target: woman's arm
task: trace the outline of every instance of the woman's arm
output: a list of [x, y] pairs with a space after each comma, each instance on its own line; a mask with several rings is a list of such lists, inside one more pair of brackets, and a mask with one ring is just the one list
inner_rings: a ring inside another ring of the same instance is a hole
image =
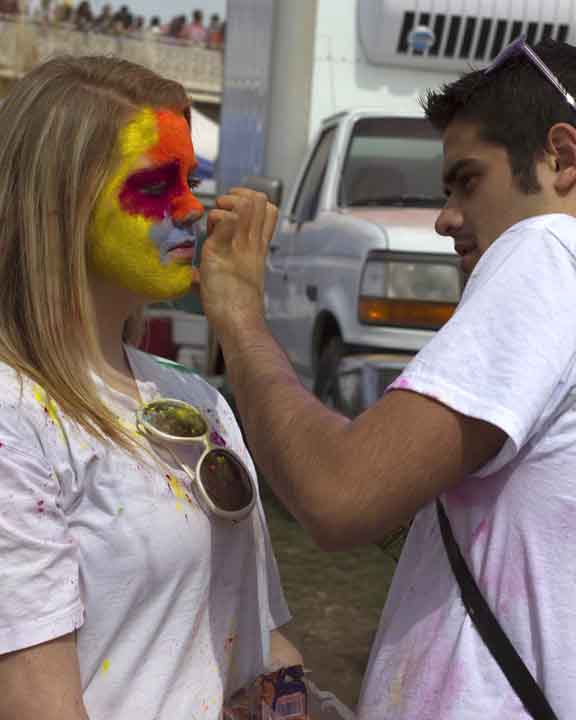
[[86, 710], [83, 703], [79, 667], [74, 633], [42, 644], [0, 656], [0, 720], [82, 720], [89, 720]]

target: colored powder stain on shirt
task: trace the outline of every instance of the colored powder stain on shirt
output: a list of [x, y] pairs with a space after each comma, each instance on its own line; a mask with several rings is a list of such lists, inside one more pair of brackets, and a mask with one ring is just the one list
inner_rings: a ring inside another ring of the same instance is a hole
[[174, 496], [179, 500], [186, 499], [186, 493], [184, 489], [178, 480], [173, 476], [167, 473], [166, 477], [169, 486]]
[[105, 659], [102, 663], [101, 669], [102, 673], [106, 674], [109, 672], [110, 668], [110, 661], [109, 659]]
[[391, 384], [389, 389], [410, 389], [411, 385], [409, 381], [405, 378], [403, 377], [399, 377], [398, 379]]
[[167, 482], [173, 494], [177, 501], [176, 504], [176, 509], [179, 511], [183, 510], [183, 501], [187, 501], [191, 505], [196, 505], [188, 492], [184, 488], [177, 478], [167, 473], [166, 478]]
[[119, 506], [117, 509], [117, 515], [122, 515], [124, 512], [124, 508], [123, 506]]
[[397, 708], [402, 704], [404, 683], [406, 671], [406, 662], [403, 661], [397, 673], [390, 684], [389, 703], [392, 708]]
[[36, 506], [37, 512], [40, 513], [44, 513], [45, 509], [43, 500], [38, 500]]
[[54, 402], [47, 394], [44, 389], [36, 385], [34, 388], [34, 396], [37, 401], [43, 408], [46, 414], [55, 424], [59, 424], [59, 420], [56, 408], [56, 404]]
[[210, 436], [210, 440], [213, 444], [218, 446], [220, 447], [224, 447], [226, 446], [226, 442], [222, 436], [215, 430], [213, 430]]
[[37, 385], [33, 385], [33, 392], [35, 400], [40, 404], [43, 409], [45, 414], [49, 419], [58, 429], [63, 440], [66, 441], [66, 435], [57, 411], [57, 406], [53, 399], [49, 397], [45, 390], [41, 387]]
[[136, 438], [140, 438], [141, 437], [137, 427], [135, 424], [129, 422], [123, 418], [118, 415], [115, 416], [116, 421], [120, 424], [123, 429], [131, 435]]

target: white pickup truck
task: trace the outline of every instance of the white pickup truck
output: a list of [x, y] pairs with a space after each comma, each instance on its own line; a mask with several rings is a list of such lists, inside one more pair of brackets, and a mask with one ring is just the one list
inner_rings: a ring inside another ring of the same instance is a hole
[[[352, 416], [374, 400], [442, 324], [450, 317], [461, 294], [462, 279], [451, 239], [437, 235], [433, 224], [444, 201], [441, 182], [442, 143], [423, 117], [393, 117], [377, 111], [356, 109], [325, 119], [280, 216], [276, 234], [271, 244], [266, 283], [266, 305], [269, 328], [288, 354], [303, 380], [325, 401]], [[273, 197], [274, 179], [255, 178], [254, 185], [269, 189]]]

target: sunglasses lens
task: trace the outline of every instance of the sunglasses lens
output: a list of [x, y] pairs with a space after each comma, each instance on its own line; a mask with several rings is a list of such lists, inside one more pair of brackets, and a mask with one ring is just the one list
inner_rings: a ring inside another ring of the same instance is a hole
[[215, 449], [207, 453], [202, 462], [200, 469], [200, 480], [206, 492], [215, 506], [224, 511], [232, 512], [241, 510], [249, 506], [253, 499], [254, 491], [246, 468], [234, 457], [224, 450]]
[[142, 414], [143, 421], [155, 429], [165, 434], [184, 438], [199, 437], [207, 433], [207, 424], [201, 415], [193, 408], [165, 401], [150, 403], [144, 410]]

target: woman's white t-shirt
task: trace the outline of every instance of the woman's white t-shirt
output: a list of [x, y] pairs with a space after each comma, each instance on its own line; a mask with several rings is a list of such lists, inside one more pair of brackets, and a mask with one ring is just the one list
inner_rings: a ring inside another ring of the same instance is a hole
[[[48, 641], [76, 630], [84, 701], [91, 720], [182, 720], [219, 718], [224, 698], [254, 679], [264, 669], [269, 650], [269, 631], [289, 621], [260, 502], [248, 519], [236, 523], [208, 517], [195, 502], [185, 474], [173, 464], [140, 462], [125, 451], [98, 441], [68, 421], [46, 397], [41, 388], [25, 380], [21, 389], [12, 368], [0, 363], [0, 653], [6, 653]], [[126, 348], [143, 403], [159, 397], [179, 398], [200, 408], [225, 444], [237, 452], [257, 477], [232, 411], [219, 393], [199, 377], [161, 366], [149, 355]], [[102, 396], [126, 426], [133, 430], [137, 401], [106, 388], [100, 381]]]
[[[522, 221], [509, 229], [485, 253], [471, 275], [456, 314], [419, 353], [392, 387], [424, 394], [467, 416], [480, 418], [502, 429], [509, 437], [499, 454], [477, 474], [466, 479], [442, 498], [458, 544], [486, 600], [561, 719], [576, 718], [576, 219], [566, 215], [546, 215]], [[527, 713], [478, 634], [464, 608], [442, 541], [433, 503], [420, 512], [413, 523], [390, 592], [370, 658], [359, 710], [361, 720], [476, 720], [485, 719], [528, 720]]]

